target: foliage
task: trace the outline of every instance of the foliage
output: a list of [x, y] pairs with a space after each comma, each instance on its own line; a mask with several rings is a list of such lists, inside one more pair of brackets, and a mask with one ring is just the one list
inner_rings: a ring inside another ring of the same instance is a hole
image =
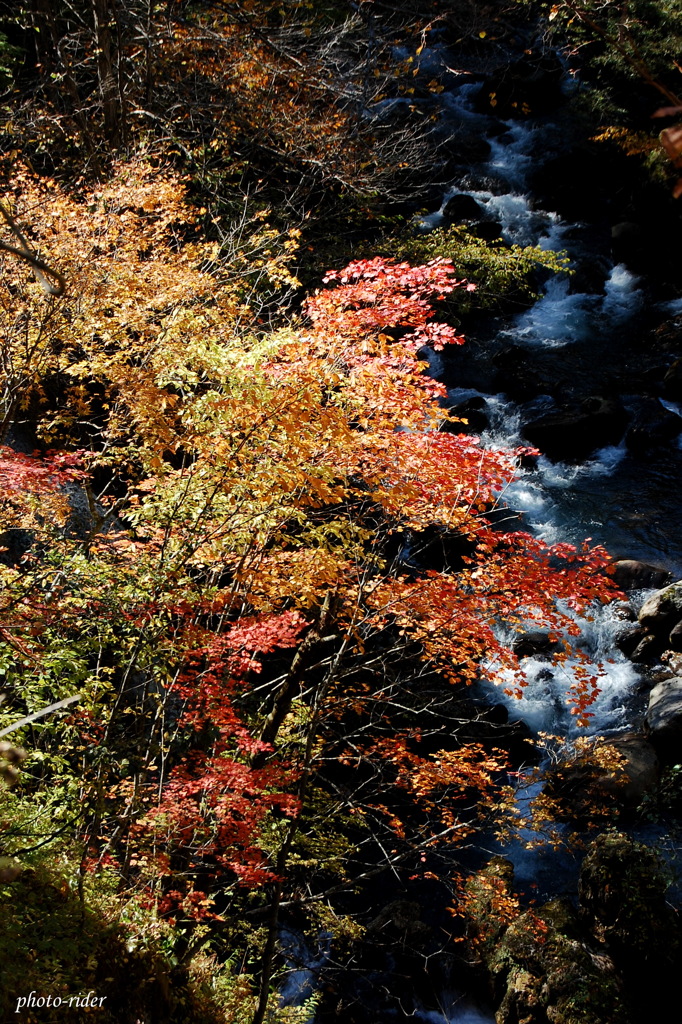
[[574, 70], [579, 71], [582, 84], [581, 98], [601, 124], [597, 140], [614, 142], [629, 155], [643, 157], [648, 173], [663, 180], [669, 172], [665, 159], [665, 152], [674, 161], [680, 153], [670, 150], [670, 133], [675, 129], [667, 129], [657, 138], [660, 128], [652, 118], [675, 115], [682, 85], [678, 58], [682, 41], [682, 18], [678, 4], [669, 0], [654, 3], [649, 0], [628, 0], [626, 4], [581, 2], [565, 0], [557, 5], [541, 5], [548, 10], [554, 33], [565, 47]]
[[[615, 101], [628, 91], [626, 82], [643, 81], [671, 101], [679, 82], [679, 70], [676, 63], [682, 32], [682, 20], [678, 5], [668, 0], [655, 4], [647, 0], [630, 0], [624, 5], [612, 3], [582, 3], [567, 0], [551, 8], [550, 17], [564, 23], [573, 34], [574, 42], [588, 53], [588, 74], [593, 73]], [[585, 61], [584, 52], [580, 57]]]
[[[91, 1019], [91, 1011], [80, 1008], [73, 998], [90, 992], [104, 998], [97, 1015], [104, 1022], [125, 1022], [139, 1019], [139, 1014], [162, 1006], [169, 1020], [211, 1021], [239, 1019], [221, 1013], [222, 1005], [198, 972], [178, 972], [169, 953], [170, 930], [156, 917], [144, 911], [134, 899], [121, 900], [117, 888], [117, 874], [104, 864], [98, 873], [89, 872], [81, 859], [82, 851], [65, 828], [55, 831], [54, 823], [39, 805], [3, 792], [0, 797], [3, 848], [16, 850], [22, 866], [12, 878], [2, 878], [0, 893], [4, 912], [0, 945], [4, 966], [0, 1007], [6, 1020], [17, 1011], [17, 997], [35, 993], [64, 999], [59, 1015], [73, 1023]], [[34, 1021], [44, 1018], [44, 1010], [23, 1009], [23, 1019]], [[229, 967], [213, 967], [222, 985], [229, 987]], [[26, 849], [25, 838], [37, 831], [43, 839]]]
[[512, 889], [513, 871], [511, 864], [500, 858], [493, 858], [487, 867], [470, 878], [466, 886], [463, 904], [469, 923], [469, 930], [476, 955], [487, 974], [499, 1001], [498, 1018], [502, 1020], [528, 1020], [539, 1012], [547, 1019], [566, 1024], [627, 1024], [630, 1018], [622, 990], [622, 983], [610, 958], [592, 951], [569, 900], [557, 899], [540, 907], [522, 911]]
[[[514, 830], [529, 850], [549, 844], [574, 851], [585, 847], [586, 837], [611, 826], [620, 819], [623, 810], [624, 790], [630, 780], [627, 770], [627, 758], [613, 745], [598, 737], [579, 737], [572, 741], [546, 734], [540, 734], [538, 745], [544, 756], [542, 765], [524, 772], [515, 791], [509, 795], [516, 807]], [[533, 794], [522, 814], [518, 807], [523, 802], [523, 792]], [[499, 838], [507, 838], [509, 831], [502, 829]]]
[[11, 83], [16, 71], [16, 65], [21, 54], [20, 49], [10, 43], [5, 33], [0, 32], [0, 85], [6, 88]]
[[[26, 102], [15, 106], [4, 127], [6, 151], [21, 150], [37, 165], [62, 174], [64, 167], [86, 164], [97, 176], [108, 168], [112, 150], [119, 155], [145, 144], [157, 155], [182, 162], [193, 178], [214, 229], [229, 212], [232, 191], [240, 182], [249, 195], [259, 191], [286, 209], [289, 220], [306, 221], [315, 207], [328, 212], [340, 196], [362, 197], [366, 209], [383, 191], [395, 201], [397, 185], [408, 167], [418, 170], [432, 160], [427, 128], [415, 122], [404, 129], [371, 123], [363, 114], [392, 84], [411, 89], [411, 69], [402, 70], [392, 51], [397, 24], [380, 28], [364, 8], [356, 11], [344, 4], [276, 3], [270, 0], [233, 3], [151, 4], [137, 0], [122, 6], [107, 0], [78, 0], [36, 8], [25, 2], [14, 5], [0, 20], [27, 54], [20, 85]], [[397, 12], [399, 25], [413, 22], [415, 11]]]
[[[437, 884], [467, 899], [451, 876], [453, 860], [491, 816], [516, 824], [512, 800], [500, 784], [508, 754], [495, 739], [472, 737], [467, 687], [486, 675], [520, 696], [526, 680], [499, 627], [543, 623], [557, 642], [557, 661], [577, 628], [572, 616], [615, 594], [602, 550], [543, 544], [525, 533], [501, 530], [497, 514], [522, 453], [486, 449], [473, 437], [442, 432], [444, 388], [426, 374], [422, 351], [464, 343], [456, 317], [468, 309], [530, 299], [538, 272], [564, 270], [564, 259], [537, 249], [488, 245], [460, 227], [409, 238], [393, 233], [321, 276], [317, 246], [327, 234], [337, 247], [360, 226], [394, 223], [401, 200], [417, 203], [436, 155], [433, 117], [411, 109], [402, 122], [373, 115], [385, 98], [422, 98], [431, 112], [442, 86], [396, 48], [410, 32], [419, 57], [431, 30], [483, 42], [499, 4], [273, 2], [157, 4], [95, 0], [31, 4], [0, 5], [0, 71], [4, 95], [1, 133], [3, 203], [37, 259], [66, 278], [66, 294], [48, 294], [7, 238], [0, 254], [0, 681], [0, 726], [11, 738], [0, 753], [0, 868], [7, 1016], [16, 992], [96, 990], [108, 996], [110, 1020], [134, 1022], [157, 1012], [170, 1021], [293, 1022], [309, 1019], [310, 1007], [281, 1007], [275, 988], [280, 908], [312, 928], [330, 929], [337, 958], [365, 934], [348, 896], [391, 873], [406, 887]], [[566, 695], [579, 724], [588, 724], [600, 677], [579, 662]], [[492, 884], [484, 896], [509, 926], [520, 910], [506, 887]], [[422, 556], [433, 536], [453, 553], [442, 566]], [[319, 288], [302, 298], [300, 265]], [[538, 918], [525, 918], [529, 935], [543, 932]]]
[[[220, 241], [206, 238], [203, 212], [189, 201], [187, 181], [168, 165], [145, 155], [113, 163], [107, 181], [68, 188], [16, 161], [5, 169], [13, 211], [37, 251], [69, 281], [65, 296], [45, 295], [25, 264], [3, 251], [2, 320], [2, 419], [0, 532], [3, 538], [0, 657], [4, 693], [0, 729], [77, 692], [81, 702], [14, 730], [28, 753], [12, 795], [0, 854], [20, 859], [33, 850], [60, 850], [94, 930], [105, 920], [117, 937], [128, 908], [155, 927], [160, 949], [181, 977], [209, 956], [262, 966], [261, 990], [245, 993], [226, 967], [223, 1005], [251, 1004], [256, 1022], [276, 1013], [270, 988], [280, 902], [319, 902], [334, 916], [333, 893], [390, 868], [428, 878], [427, 853], [472, 843], [476, 824], [493, 809], [505, 752], [458, 738], [445, 712], [451, 692], [488, 674], [519, 694], [525, 682], [516, 657], [498, 638], [498, 624], [546, 623], [555, 639], [576, 633], [572, 615], [614, 595], [603, 550], [544, 544], [523, 532], [503, 532], [492, 523], [521, 454], [484, 449], [475, 438], [441, 432], [443, 387], [426, 375], [419, 352], [465, 341], [440, 311], [473, 288], [443, 254], [419, 264], [375, 255], [330, 272], [288, 325], [266, 330], [261, 314], [278, 287], [296, 287], [290, 270], [298, 236], [276, 234], [264, 214], [246, 230], [238, 220]], [[437, 570], [419, 564], [420, 537], [431, 529], [459, 546], [458, 564]], [[579, 722], [586, 724], [600, 681], [579, 664], [568, 699]], [[90, 979], [77, 937], [73, 979]], [[113, 891], [106, 908], [84, 879]]]
[[459, 315], [474, 309], [496, 308], [508, 301], [518, 304], [527, 304], [536, 297], [538, 275], [544, 271], [559, 273], [568, 271], [568, 259], [560, 253], [534, 246], [505, 245], [499, 242], [491, 243], [479, 238], [463, 225], [435, 229], [426, 234], [393, 234], [372, 245], [373, 252], [393, 255], [416, 264], [439, 258], [452, 261], [464, 277], [477, 283], [475, 290], [457, 291], [450, 297], [450, 304]]

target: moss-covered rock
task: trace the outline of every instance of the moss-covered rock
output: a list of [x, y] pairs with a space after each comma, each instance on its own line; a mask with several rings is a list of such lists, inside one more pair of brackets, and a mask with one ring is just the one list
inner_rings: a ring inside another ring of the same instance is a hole
[[605, 833], [594, 841], [583, 863], [579, 886], [579, 897], [584, 919], [588, 921], [593, 935], [608, 946], [613, 955], [630, 964], [662, 959], [670, 960], [677, 954], [680, 942], [677, 914], [665, 900], [670, 881], [660, 858], [654, 851], [620, 833]]
[[676, 624], [682, 620], [682, 582], [678, 581], [654, 593], [643, 605], [639, 613], [639, 623], [654, 633], [668, 633]]
[[608, 833], [598, 837], [592, 845], [583, 863], [579, 886], [579, 897], [583, 922], [604, 951], [612, 958], [625, 981], [626, 994], [637, 1019], [665, 1017], [671, 1000], [677, 999], [679, 974], [682, 967], [682, 950], [679, 915], [665, 899], [669, 883], [668, 873], [660, 858], [654, 851], [622, 834]]
[[498, 1024], [627, 1024], [629, 1018], [622, 992], [622, 982], [611, 958], [592, 949], [586, 940], [576, 913], [568, 902], [556, 899], [537, 910], [513, 913], [514, 901], [512, 892], [513, 870], [507, 861], [495, 857], [467, 886], [469, 912], [473, 918], [470, 933], [472, 943], [488, 973], [495, 998], [500, 1003], [495, 1017]]
[[574, 823], [584, 828], [607, 827], [617, 821], [623, 813], [636, 811], [647, 795], [654, 792], [659, 778], [659, 764], [655, 749], [644, 736], [634, 732], [606, 740], [600, 737], [579, 740], [566, 748], [563, 756], [547, 770], [543, 801], [547, 813], [558, 820]]

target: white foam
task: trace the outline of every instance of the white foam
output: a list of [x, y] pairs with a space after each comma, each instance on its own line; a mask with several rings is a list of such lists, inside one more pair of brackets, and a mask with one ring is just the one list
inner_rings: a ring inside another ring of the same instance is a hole
[[618, 264], [613, 267], [605, 284], [605, 295], [603, 299], [600, 312], [603, 318], [611, 325], [620, 323], [628, 319], [639, 310], [643, 302], [643, 294], [639, 287], [639, 278], [633, 274], [622, 264]]
[[515, 341], [531, 347], [546, 348], [557, 348], [587, 338], [593, 329], [594, 315], [598, 302], [598, 297], [582, 294], [569, 294], [570, 280], [566, 275], [556, 275], [547, 283], [544, 296], [529, 310], [518, 317], [515, 325], [503, 333]]
[[528, 197], [520, 192], [511, 192], [501, 195], [494, 195], [488, 192], [472, 192], [473, 197], [485, 205], [487, 214], [502, 225], [502, 236], [508, 243], [525, 246], [537, 243], [540, 237], [544, 237], [554, 222], [551, 215], [532, 209]]
[[415, 1020], [427, 1024], [494, 1024], [495, 1020], [494, 1016], [483, 1011], [472, 1001], [459, 994], [443, 993], [440, 999], [441, 1009], [437, 1010], [426, 1010], [418, 1006], [410, 1016]]
[[[509, 670], [496, 670], [494, 665], [488, 665], [494, 672], [494, 680], [482, 684], [494, 701], [505, 704], [512, 720], [524, 720], [534, 732], [560, 732], [569, 738], [625, 729], [627, 725], [624, 701], [639, 678], [635, 666], [619, 651], [613, 647], [613, 635], [621, 623], [618, 606], [612, 604], [595, 606], [589, 615], [580, 616], [563, 607], [580, 631], [580, 636], [575, 638], [564, 632], [564, 639], [575, 654], [556, 666], [541, 656], [532, 656], [521, 659], [524, 682], [521, 698], [504, 692], [506, 688], [517, 693], [520, 679]], [[583, 671], [596, 678], [599, 692], [593, 704], [588, 708], [590, 725], [584, 729], [577, 724], [577, 715], [573, 714], [572, 689]], [[499, 627], [495, 630], [503, 641], [510, 642], [516, 633], [508, 628]], [[537, 624], [529, 620], [528, 629], [537, 628]]]
[[675, 315], [682, 312], [682, 297], [677, 299], [657, 304], [657, 308]]
[[491, 139], [491, 154], [487, 166], [492, 173], [502, 175], [515, 186], [525, 186], [528, 173], [536, 161], [535, 153], [537, 145], [537, 128], [531, 123], [520, 121], [505, 122], [507, 130], [504, 135]]

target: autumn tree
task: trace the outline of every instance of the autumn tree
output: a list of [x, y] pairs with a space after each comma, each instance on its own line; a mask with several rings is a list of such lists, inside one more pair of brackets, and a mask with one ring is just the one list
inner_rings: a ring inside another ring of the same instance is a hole
[[[128, 152], [142, 142], [186, 165], [216, 216], [224, 216], [230, 204], [229, 184], [246, 179], [250, 191], [263, 187], [286, 204], [289, 216], [299, 221], [327, 196], [343, 194], [351, 201], [385, 192], [392, 202], [409, 168], [412, 187], [433, 154], [427, 143], [430, 127], [417, 120], [402, 129], [372, 116], [373, 105], [402, 78], [392, 50], [396, 26], [368, 25], [366, 6], [282, 4], [261, 0], [244, 3], [154, 4], [141, 0], [123, 4], [110, 0], [79, 0], [75, 3], [19, 5], [3, 18], [15, 48], [25, 51], [24, 67], [14, 66], [15, 79], [25, 96], [12, 145], [49, 168], [53, 157], [78, 161], [83, 151], [91, 171], [104, 173], [110, 152]], [[411, 69], [404, 67], [405, 88], [412, 92]], [[397, 21], [404, 28], [415, 20], [413, 12]]]
[[[543, 622], [564, 645], [578, 628], [571, 615], [612, 594], [603, 551], [551, 544], [493, 525], [518, 454], [485, 449], [472, 437], [442, 432], [444, 388], [425, 373], [420, 350], [464, 343], [459, 331], [436, 315], [438, 302], [469, 287], [443, 257], [419, 266], [375, 257], [329, 272], [298, 318], [276, 331], [264, 331], [248, 302], [249, 283], [216, 243], [203, 240], [183, 181], [171, 170], [140, 161], [118, 165], [108, 182], [75, 195], [22, 169], [8, 189], [16, 222], [30, 232], [34, 250], [68, 280], [65, 295], [46, 295], [27, 264], [6, 252], [3, 297], [3, 532], [1, 662], [6, 683], [1, 726], [79, 692], [78, 710], [25, 726], [16, 737], [31, 753], [13, 798], [36, 809], [29, 832], [7, 842], [7, 853], [57, 840], [65, 827], [77, 846], [80, 877], [109, 865], [121, 890], [172, 924], [177, 958], [186, 966], [206, 945], [226, 956], [247, 920], [265, 926], [254, 1020], [262, 1020], [270, 1001], [280, 906], [333, 906], [334, 893], [392, 867], [423, 872], [427, 852], [473, 842], [477, 818], [490, 807], [504, 753], [453, 735], [452, 716], [438, 710], [448, 696], [485, 674], [520, 692], [524, 676], [496, 626]], [[599, 680], [578, 665], [569, 698], [579, 721], [586, 722]], [[266, 278], [288, 281], [295, 236], [259, 256]], [[451, 541], [456, 554], [443, 568], [426, 567], [418, 551], [428, 529]], [[264, 222], [252, 232], [255, 251], [270, 235]]]
[[[574, 68], [580, 71], [581, 80], [591, 88], [582, 96], [601, 125], [597, 140], [618, 145], [628, 156], [644, 158], [650, 170], [662, 178], [668, 170], [662, 157], [667, 156], [675, 167], [679, 167], [680, 149], [679, 126], [673, 124], [660, 131], [660, 122], [652, 119], [677, 117], [682, 103], [680, 93], [682, 86], [678, 56], [682, 33], [682, 22], [678, 4], [665, 2], [653, 4], [643, 0], [631, 0], [625, 4], [607, 3], [584, 3], [577, 0], [564, 0], [550, 6], [548, 17], [554, 35], [566, 49]], [[676, 199], [682, 192], [682, 186], [677, 181], [672, 189]]]

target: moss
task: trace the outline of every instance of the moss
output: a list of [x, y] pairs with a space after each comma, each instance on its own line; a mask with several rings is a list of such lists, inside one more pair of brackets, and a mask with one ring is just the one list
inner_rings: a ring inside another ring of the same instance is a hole
[[[590, 949], [581, 931], [577, 916], [569, 903], [556, 900], [539, 909], [519, 912], [513, 920], [506, 922], [500, 917], [500, 907], [508, 911], [513, 901], [511, 864], [496, 857], [466, 888], [478, 898], [468, 904], [474, 918], [472, 933], [474, 945], [488, 972], [499, 1006], [496, 1018], [498, 1024], [596, 1024], [626, 1024], [629, 1018], [622, 992], [622, 982], [611, 959]], [[484, 895], [495, 893], [494, 899]]]
[[620, 833], [607, 833], [598, 837], [592, 845], [582, 867], [579, 889], [579, 900], [585, 916], [589, 918], [594, 933], [613, 950], [614, 954], [627, 962], [657, 959], [671, 960], [679, 953], [680, 939], [676, 916], [665, 899], [670, 879], [661, 859], [654, 851]]
[[415, 234], [405, 228], [380, 240], [373, 240], [366, 252], [418, 264], [438, 258], [451, 259], [460, 275], [476, 285], [474, 292], [459, 289], [451, 296], [449, 304], [462, 314], [477, 310], [518, 309], [529, 306], [538, 296], [537, 288], [543, 274], [569, 271], [569, 262], [565, 254], [541, 249], [536, 246], [507, 245], [500, 240], [489, 242], [478, 237], [464, 226], [455, 225], [436, 229], [426, 234]]

